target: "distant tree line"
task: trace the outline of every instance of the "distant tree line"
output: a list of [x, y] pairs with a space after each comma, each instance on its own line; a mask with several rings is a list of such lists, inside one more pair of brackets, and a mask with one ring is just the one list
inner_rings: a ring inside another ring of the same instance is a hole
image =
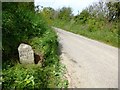
[[120, 0], [117, 0], [113, 2], [104, 2], [100, 1], [92, 4], [93, 5], [90, 5], [84, 9], [79, 13], [79, 11], [77, 15], [73, 15], [71, 7], [63, 7], [59, 9], [56, 10], [50, 7], [43, 7], [43, 9], [39, 12], [45, 17], [49, 24], [72, 32], [81, 34], [82, 35], [105, 42], [111, 44], [115, 46], [118, 46], [118, 41], [120, 41], [120, 36], [119, 38], [120, 29], [119, 31], [120, 25]]
[[75, 19], [73, 20], [78, 21], [82, 19], [83, 19], [82, 22], [85, 23], [85, 21], [89, 18], [94, 18], [105, 19], [109, 21], [115, 21], [119, 19], [120, 19], [120, 4], [119, 0], [118, 2], [103, 2], [101, 1], [97, 3], [94, 3], [85, 9], [80, 13], [74, 16], [72, 13], [72, 8], [70, 7], [64, 7], [60, 9], [54, 10], [53, 8], [49, 7], [43, 7], [43, 10], [41, 11], [47, 19], [58, 19], [65, 20], [70, 21], [68, 20]]

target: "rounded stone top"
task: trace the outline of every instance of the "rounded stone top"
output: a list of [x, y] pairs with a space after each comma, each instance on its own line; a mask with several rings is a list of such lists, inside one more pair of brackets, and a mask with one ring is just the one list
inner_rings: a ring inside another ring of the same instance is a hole
[[27, 49], [32, 49], [32, 47], [31, 46], [27, 44], [21, 43], [18, 48], [19, 51]]

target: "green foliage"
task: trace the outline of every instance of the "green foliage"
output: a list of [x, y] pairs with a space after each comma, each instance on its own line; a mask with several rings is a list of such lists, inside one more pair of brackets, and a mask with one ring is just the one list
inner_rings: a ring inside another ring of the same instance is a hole
[[53, 19], [54, 18], [53, 15], [54, 17], [54, 12], [55, 10], [53, 8], [49, 7], [45, 7], [45, 9], [44, 7], [42, 12], [45, 17], [49, 19]]
[[[45, 23], [43, 18], [42, 17], [42, 16], [35, 14], [36, 13], [30, 10], [31, 9], [26, 9], [24, 5], [24, 3], [14, 3], [16, 4], [12, 3], [8, 3], [8, 5], [10, 4], [10, 9], [5, 2], [4, 4], [3, 2], [3, 14], [2, 12], [3, 17], [2, 22], [3, 22], [2, 26], [3, 36], [3, 55], [8, 56], [10, 56], [12, 51], [13, 54], [17, 52], [17, 48], [20, 43], [22, 42], [26, 43], [29, 41], [27, 40], [36, 36], [42, 36], [42, 35], [47, 29], [47, 25]], [[13, 10], [14, 10], [15, 9], [14, 15], [12, 11]], [[5, 7], [4, 5], [5, 3]]]
[[[3, 60], [2, 64], [3, 74], [3, 82], [2, 87], [3, 85], [3, 90], [14, 89], [31, 89], [50, 88], [62, 88], [67, 87], [68, 83], [63, 77], [64, 72], [63, 71], [64, 69], [59, 62], [58, 51], [57, 52], [58, 48], [57, 36], [55, 32], [53, 31], [51, 27], [49, 27], [45, 21], [45, 18], [43, 18], [42, 14], [32, 11], [34, 7], [33, 8], [33, 3], [3, 3], [3, 14], [2, 12], [3, 18], [3, 22], [2, 26], [3, 30], [3, 49], [2, 47], [3, 53]], [[18, 58], [18, 54], [17, 50], [18, 46], [20, 43], [27, 43], [31, 45], [35, 52], [36, 53], [41, 54], [42, 52], [43, 56], [43, 61], [42, 65], [38, 64], [34, 65], [24, 65], [18, 64], [19, 62], [17, 58]]]
[[51, 24], [52, 21], [55, 17], [55, 13], [54, 15], [55, 11], [53, 8], [48, 7], [44, 7], [42, 11], [39, 12], [44, 16], [44, 18], [47, 20], [48, 24]]
[[60, 9], [58, 13], [58, 18], [64, 20], [69, 21], [72, 17], [72, 9], [70, 7], [66, 8], [68, 7], [64, 7]]
[[52, 63], [53, 64], [58, 63], [58, 55], [57, 54], [58, 50], [57, 46], [58, 48], [57, 36], [54, 31], [50, 30], [47, 30], [43, 35], [41, 38], [36, 37], [30, 40], [30, 44], [32, 45], [33, 49], [35, 49], [35, 52], [40, 52], [38, 51], [42, 52], [43, 56], [44, 54], [45, 64], [44, 62], [45, 66], [48, 65], [50, 65]]
[[[53, 21], [53, 26], [59, 27], [77, 34], [83, 35], [90, 38], [101, 41], [102, 42], [112, 45], [116, 47], [120, 47], [118, 45], [118, 43], [120, 40], [118, 37], [119, 35], [118, 25], [119, 23], [119, 16], [120, 16], [118, 12], [119, 12], [119, 7], [120, 2], [110, 3], [112, 2], [107, 3], [101, 2], [97, 2], [99, 3], [93, 3], [93, 5], [91, 5], [85, 9], [79, 14], [70, 19], [69, 21], [65, 19], [63, 20], [60, 19], [62, 18], [57, 18], [54, 20]], [[63, 12], [62, 15], [62, 17], [65, 17], [66, 16]]]
[[87, 10], [83, 10], [80, 14], [80, 15], [75, 16], [74, 20], [78, 23], [83, 24], [89, 19], [90, 15], [88, 11]]
[[106, 4], [108, 8], [109, 12], [108, 14], [108, 18], [110, 21], [113, 20], [111, 21], [120, 19], [120, 2], [119, 1], [117, 2], [112, 2], [114, 3], [109, 2]]
[[98, 21], [93, 19], [89, 19], [86, 23], [87, 24], [82, 24], [82, 25], [78, 23], [79, 24], [73, 23], [71, 26], [71, 22], [60, 21], [59, 19], [59, 23], [58, 20], [54, 21], [58, 23], [55, 24], [52, 24], [55, 26], [61, 28], [65, 30], [67, 30], [71, 32], [85, 36], [99, 41], [109, 44], [116, 47], [120, 47], [118, 45], [118, 39], [119, 41], [118, 36], [119, 36], [118, 29], [118, 24], [116, 22], [110, 23], [106, 23], [102, 21]]
[[43, 15], [46, 19], [49, 24], [51, 24], [53, 20], [58, 19], [69, 21], [73, 18], [72, 11], [73, 10], [69, 7], [64, 7], [60, 9], [56, 10], [52, 9], [54, 8], [48, 7], [46, 7], [42, 9], [44, 10], [40, 11], [42, 15], [43, 13]]
[[[10, 89], [33, 89], [48, 88], [58, 88], [65, 87], [67, 86], [67, 81], [63, 80], [65, 79], [60, 79], [64, 76], [61, 75], [65, 74], [60, 72], [62, 71], [58, 71], [64, 68], [63, 67], [59, 65], [58, 67], [52, 66], [50, 68], [50, 66], [42, 68], [40, 66], [36, 65], [28, 65], [26, 66], [18, 64], [12, 67], [10, 67], [6, 70], [3, 70], [3, 90]], [[62, 83], [66, 83], [66, 84], [62, 84]], [[59, 70], [56, 70], [57, 69]], [[63, 85], [60, 85], [61, 84]]]

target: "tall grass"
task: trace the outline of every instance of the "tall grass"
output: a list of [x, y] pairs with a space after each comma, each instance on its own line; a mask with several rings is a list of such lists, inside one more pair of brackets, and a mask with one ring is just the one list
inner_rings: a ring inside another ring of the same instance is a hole
[[54, 20], [53, 25], [53, 26], [58, 27], [71, 32], [82, 35], [86, 37], [88, 37], [92, 39], [94, 39], [107, 44], [117, 47], [119, 47], [118, 45], [118, 41], [120, 41], [120, 38], [118, 38], [119, 34], [118, 33], [118, 23], [114, 22], [110, 23], [109, 22], [107, 23], [100, 21], [102, 22], [98, 21], [100, 22], [95, 22], [95, 24], [89, 23], [82, 24], [80, 23], [76, 23], [76, 22], [72, 20], [69, 22], [61, 20], [57, 19], [59, 20]]
[[[35, 8], [30, 6], [33, 4], [31, 3], [12, 3], [8, 2], [10, 3], [3, 3], [3, 14], [2, 12], [3, 20], [3, 46], [2, 48], [3, 52], [3, 61], [2, 66], [3, 72], [2, 77], [3, 75], [2, 84], [2, 88], [3, 90], [16, 89], [31, 89], [50, 88], [60, 88], [67, 87], [67, 80], [65, 80], [63, 76], [64, 72], [64, 67], [60, 64], [59, 59], [58, 52], [57, 54], [58, 47], [57, 36], [55, 32], [53, 31], [51, 27], [49, 27], [42, 15], [35, 12], [31, 10], [27, 7]], [[42, 53], [44, 57], [43, 56], [43, 60], [42, 64], [27, 65], [23, 65], [19, 64], [18, 56], [18, 52], [17, 49], [20, 43], [26, 43], [31, 45], [35, 53], [41, 54]]]

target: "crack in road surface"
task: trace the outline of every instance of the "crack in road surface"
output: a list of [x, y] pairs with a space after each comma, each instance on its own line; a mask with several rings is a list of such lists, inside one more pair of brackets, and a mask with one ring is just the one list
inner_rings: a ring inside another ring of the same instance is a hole
[[61, 52], [62, 63], [66, 65], [67, 70], [70, 82], [69, 87], [74, 88], [74, 87], [81, 88], [118, 88], [118, 48], [113, 47], [97, 41], [84, 37], [80, 35], [74, 34], [70, 32], [68, 32], [58, 28], [54, 28], [58, 35], [59, 39], [59, 43], [62, 47]]

